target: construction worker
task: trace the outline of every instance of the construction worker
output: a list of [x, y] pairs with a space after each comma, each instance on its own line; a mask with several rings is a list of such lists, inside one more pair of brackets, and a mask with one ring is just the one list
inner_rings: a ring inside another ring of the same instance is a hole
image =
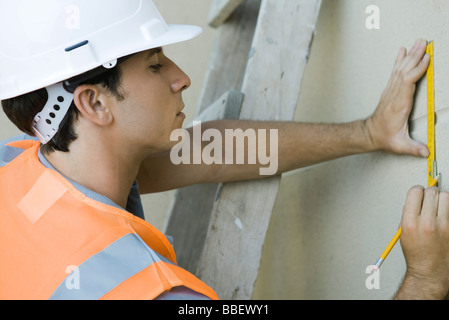
[[[191, 39], [201, 32], [199, 27], [167, 24], [151, 0], [79, 0], [75, 6], [69, 0], [47, 0], [44, 5], [31, 0], [0, 1], [0, 99], [6, 115], [26, 135], [6, 140], [0, 148], [0, 200], [2, 207], [0, 218], [0, 299], [217, 299], [215, 292], [196, 277], [176, 265], [176, 256], [169, 239], [145, 221], [139, 194], [169, 190], [196, 183], [260, 178], [258, 165], [211, 165], [177, 166], [170, 162], [169, 151], [174, 143], [169, 139], [172, 131], [181, 128], [184, 120], [182, 94], [190, 85], [190, 79], [163, 52], [162, 47]], [[422, 40], [408, 53], [402, 49], [390, 82], [374, 114], [368, 119], [337, 125], [236, 121], [223, 121], [204, 124], [202, 129], [215, 128], [221, 131], [231, 128], [274, 128], [279, 130], [279, 173], [348, 155], [381, 150], [394, 153], [428, 157], [426, 146], [410, 139], [407, 123], [412, 107], [415, 85], [425, 72], [429, 61], [423, 50]], [[67, 9], [78, 10], [80, 15], [79, 24], [65, 20]]]

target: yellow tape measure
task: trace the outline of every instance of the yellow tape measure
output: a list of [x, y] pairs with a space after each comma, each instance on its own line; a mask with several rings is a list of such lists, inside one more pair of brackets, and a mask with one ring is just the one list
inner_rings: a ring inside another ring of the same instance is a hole
[[428, 148], [430, 152], [430, 155], [428, 159], [428, 185], [430, 185], [434, 179], [438, 175], [436, 162], [435, 151], [435, 103], [434, 80], [434, 44], [432, 40], [427, 47], [427, 52], [430, 56], [430, 64], [427, 73], [427, 120]]

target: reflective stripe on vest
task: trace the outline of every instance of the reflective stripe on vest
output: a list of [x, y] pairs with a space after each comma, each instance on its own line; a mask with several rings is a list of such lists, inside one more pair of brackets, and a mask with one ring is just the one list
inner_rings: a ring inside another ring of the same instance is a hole
[[152, 264], [162, 261], [161, 257], [151, 249], [135, 234], [129, 234], [116, 241], [106, 248], [84, 262], [72, 272], [53, 294], [50, 299], [59, 300], [96, 300], [100, 299], [110, 291], [124, 281], [145, 269]]
[[11, 146], [27, 149], [9, 164], [0, 168], [0, 202], [2, 206], [0, 213], [0, 299], [155, 299], [161, 294], [175, 287], [183, 286], [202, 294], [212, 299], [217, 299], [215, 292], [194, 276], [176, 265], [176, 260], [173, 248], [165, 236], [145, 221], [123, 210], [109, 206], [86, 197], [75, 188], [58, 173], [41, 165], [37, 157], [39, 142], [20, 142]]

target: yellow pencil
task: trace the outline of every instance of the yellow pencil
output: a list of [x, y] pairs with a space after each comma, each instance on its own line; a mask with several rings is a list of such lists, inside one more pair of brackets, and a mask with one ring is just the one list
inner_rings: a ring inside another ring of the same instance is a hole
[[[402, 229], [400, 227], [399, 229], [380, 257], [376, 263], [373, 268], [376, 272], [380, 267], [389, 254], [392, 249], [400, 238]], [[441, 176], [439, 174], [436, 179], [435, 179], [430, 183], [429, 187], [432, 187], [437, 186]]]

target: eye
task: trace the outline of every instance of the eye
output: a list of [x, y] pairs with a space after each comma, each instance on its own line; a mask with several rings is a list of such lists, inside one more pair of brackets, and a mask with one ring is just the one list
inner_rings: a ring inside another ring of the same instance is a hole
[[151, 69], [155, 71], [157, 71], [163, 67], [163, 65], [161, 64], [158, 64], [150, 66], [150, 70]]

